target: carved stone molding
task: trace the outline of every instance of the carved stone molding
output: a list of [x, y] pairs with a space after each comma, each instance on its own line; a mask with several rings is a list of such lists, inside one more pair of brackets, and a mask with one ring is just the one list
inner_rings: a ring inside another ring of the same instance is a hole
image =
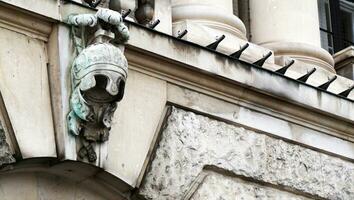
[[71, 110], [68, 116], [68, 127], [70, 132], [79, 138], [82, 146], [78, 153], [80, 159], [87, 158], [89, 162], [94, 162], [98, 159], [94, 148], [96, 144], [104, 142], [108, 140], [112, 117], [117, 107], [117, 103], [123, 98], [126, 79], [128, 71], [128, 64], [122, 50], [111, 42], [114, 42], [120, 46], [129, 39], [129, 33], [127, 28], [123, 23], [123, 19], [119, 13], [111, 10], [102, 8], [95, 14], [83, 14], [70, 16], [67, 21], [72, 27], [72, 34], [76, 50], [78, 54], [73, 63], [71, 72], [72, 90], [70, 101], [70, 106]]
[[15, 162], [16, 161], [14, 157], [13, 157], [8, 144], [6, 141], [5, 131], [4, 130], [1, 123], [0, 124], [0, 167], [5, 164], [10, 164]]

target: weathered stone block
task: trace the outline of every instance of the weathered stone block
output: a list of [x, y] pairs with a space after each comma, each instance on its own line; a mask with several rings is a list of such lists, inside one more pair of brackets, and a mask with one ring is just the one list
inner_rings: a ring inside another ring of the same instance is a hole
[[189, 190], [206, 165], [210, 165], [230, 171], [236, 175], [244, 176], [251, 179], [264, 182], [309, 196], [333, 199], [354, 199], [354, 164], [350, 162], [290, 143], [234, 125], [232, 125], [179, 109], [174, 108], [168, 120], [168, 127], [162, 132], [161, 140], [156, 151], [156, 155], [141, 187], [140, 193], [148, 199], [181, 199]]
[[287, 199], [296, 200], [309, 200], [309, 198], [304, 197], [288, 192], [261, 185], [259, 184], [243, 180], [237, 177], [232, 177], [222, 174], [214, 172], [208, 172], [205, 177], [203, 181], [194, 192], [191, 196], [187, 196], [188, 199], [195, 200], [230, 200], [239, 199], [254, 200], [258, 199], [267, 200], [283, 200]]
[[13, 157], [9, 146], [6, 141], [6, 138], [4, 130], [0, 122], [0, 167], [5, 164], [7, 164], [14, 163], [15, 161], [14, 157]]

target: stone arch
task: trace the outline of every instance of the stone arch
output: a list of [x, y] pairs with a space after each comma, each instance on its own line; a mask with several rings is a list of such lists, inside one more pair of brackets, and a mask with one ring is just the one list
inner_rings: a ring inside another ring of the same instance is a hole
[[132, 188], [116, 177], [100, 168], [85, 163], [74, 161], [59, 161], [54, 158], [34, 158], [20, 161], [13, 165], [6, 166], [0, 170], [0, 195], [2, 200], [35, 200], [39, 199], [52, 200], [59, 200], [63, 199], [74, 200], [104, 200], [108, 199], [117, 200], [129, 198]]

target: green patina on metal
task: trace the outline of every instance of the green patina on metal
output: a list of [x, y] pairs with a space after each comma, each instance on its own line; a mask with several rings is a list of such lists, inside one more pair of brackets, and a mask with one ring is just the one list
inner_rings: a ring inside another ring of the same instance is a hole
[[67, 21], [72, 27], [72, 34], [78, 55], [73, 62], [71, 72], [72, 92], [70, 100], [70, 106], [71, 110], [68, 116], [68, 127], [70, 132], [79, 137], [82, 145], [78, 153], [79, 158], [83, 159], [87, 157], [89, 162], [93, 162], [97, 160], [97, 155], [94, 150], [94, 145], [108, 140], [112, 117], [117, 107], [117, 103], [123, 98], [128, 69], [128, 63], [121, 49], [111, 43], [112, 40], [119, 44], [124, 44], [129, 38], [129, 32], [127, 28], [124, 24], [121, 15], [117, 12], [107, 9], [99, 9], [96, 14], [71, 15]]

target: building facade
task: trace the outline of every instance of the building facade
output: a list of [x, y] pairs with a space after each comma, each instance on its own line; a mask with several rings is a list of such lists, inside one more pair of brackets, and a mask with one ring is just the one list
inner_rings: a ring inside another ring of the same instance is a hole
[[349, 0], [107, 0], [0, 0], [0, 200], [30, 199], [97, 199], [158, 200], [309, 199], [333, 199], [354, 200], [354, 2]]

